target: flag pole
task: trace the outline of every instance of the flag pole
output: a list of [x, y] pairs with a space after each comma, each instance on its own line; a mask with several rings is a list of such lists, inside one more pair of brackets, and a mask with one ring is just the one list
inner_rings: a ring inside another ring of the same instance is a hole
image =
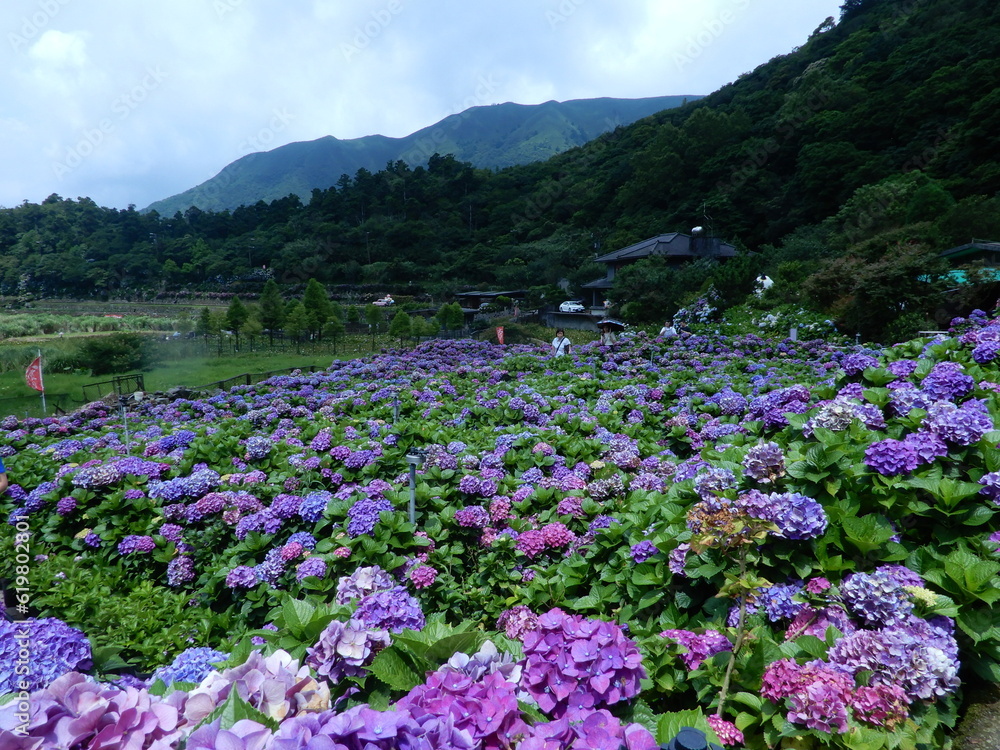
[[47, 410], [44, 387], [44, 382], [42, 373], [41, 358], [41, 351], [39, 346], [38, 350], [39, 366], [39, 378], [42, 385], [41, 393], [41, 397], [43, 412], [43, 416], [47, 416]]

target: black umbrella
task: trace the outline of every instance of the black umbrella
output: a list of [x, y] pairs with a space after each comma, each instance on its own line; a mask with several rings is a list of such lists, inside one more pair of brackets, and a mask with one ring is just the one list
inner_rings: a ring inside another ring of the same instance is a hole
[[598, 321], [597, 324], [599, 328], [607, 326], [614, 331], [622, 331], [627, 327], [626, 324], [616, 319], [605, 318]]

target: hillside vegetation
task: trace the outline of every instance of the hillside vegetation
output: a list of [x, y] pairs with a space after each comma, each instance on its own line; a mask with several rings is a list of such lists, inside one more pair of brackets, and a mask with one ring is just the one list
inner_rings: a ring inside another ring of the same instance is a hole
[[[434, 153], [446, 153], [483, 168], [500, 168], [542, 160], [587, 142], [617, 126], [629, 124], [659, 111], [681, 105], [695, 96], [666, 96], [640, 99], [620, 99], [604, 98], [526, 105], [511, 103], [472, 107], [404, 137], [392, 138], [379, 135], [343, 140], [328, 136], [313, 141], [292, 143], [267, 151], [249, 154], [224, 168], [218, 175], [196, 187], [152, 204], [149, 208], [166, 215], [195, 206], [202, 210], [223, 210], [284, 197], [291, 194], [306, 198], [314, 188], [327, 189], [343, 174], [353, 174], [360, 168], [376, 170], [399, 159], [413, 167], [424, 166]], [[483, 79], [483, 94], [493, 85]]]
[[[216, 213], [193, 209], [170, 216], [98, 208], [91, 200], [56, 197], [0, 212], [0, 289], [6, 293], [116, 295], [156, 289], [254, 290], [269, 276], [287, 285], [315, 277], [327, 284], [407, 285], [408, 289], [445, 293], [467, 283], [514, 288], [550, 284], [562, 278], [581, 284], [603, 275], [593, 256], [661, 232], [682, 231], [706, 222], [716, 233], [755, 253], [721, 269], [706, 265], [689, 270], [683, 293], [694, 295], [713, 282], [730, 304], [751, 289], [754, 276], [763, 270], [777, 280], [770, 300], [811, 305], [835, 318], [843, 331], [873, 339], [901, 337], [948, 317], [939, 251], [977, 237], [1000, 238], [1000, 129], [996, 126], [1000, 73], [1000, 9], [985, 0], [898, 2], [891, 0], [848, 0], [838, 22], [826, 21], [797, 49], [765, 64], [705, 98], [616, 130], [544, 162], [492, 171], [437, 154], [415, 169], [399, 159], [376, 173], [364, 168], [303, 200], [293, 196]], [[612, 292], [615, 303], [626, 304], [641, 292], [624, 282]], [[665, 298], [648, 315], [668, 314], [684, 299]], [[660, 271], [638, 267], [633, 283]]]

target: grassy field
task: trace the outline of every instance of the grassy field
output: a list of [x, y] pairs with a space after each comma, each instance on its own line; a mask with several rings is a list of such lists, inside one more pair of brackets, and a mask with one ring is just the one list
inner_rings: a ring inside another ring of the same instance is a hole
[[[160, 361], [155, 367], [142, 373], [146, 391], [161, 391], [177, 386], [197, 387], [205, 385], [246, 373], [252, 374], [309, 367], [324, 369], [335, 359], [346, 359], [369, 355], [372, 351], [372, 337], [365, 335], [351, 335], [337, 341], [336, 354], [330, 343], [294, 345], [288, 344], [283, 348], [269, 347], [260, 342], [256, 351], [249, 351], [245, 341], [243, 351], [231, 351], [232, 342], [227, 343], [221, 354], [215, 342], [206, 343], [200, 340], [164, 341], [160, 348]], [[20, 416], [42, 416], [41, 398], [38, 393], [27, 386], [23, 372], [39, 347], [19, 340], [0, 345], [0, 417], [10, 414]], [[84, 403], [83, 385], [110, 380], [112, 376], [93, 376], [86, 372], [58, 372], [46, 368], [44, 375], [48, 411], [51, 415], [56, 406], [67, 412]], [[64, 339], [47, 341], [41, 345], [43, 364], [76, 343]], [[398, 345], [397, 341], [384, 336], [377, 336], [374, 349]]]

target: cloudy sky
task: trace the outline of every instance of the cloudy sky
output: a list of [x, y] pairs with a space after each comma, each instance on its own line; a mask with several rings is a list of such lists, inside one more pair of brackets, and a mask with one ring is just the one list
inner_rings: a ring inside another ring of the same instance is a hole
[[3, 0], [0, 38], [0, 207], [40, 201], [54, 192], [66, 198], [90, 197], [102, 206], [141, 207], [199, 184], [247, 153], [329, 135], [348, 139], [373, 134], [401, 137], [469, 107], [510, 101], [526, 104], [594, 97], [634, 98], [678, 94], [707, 94], [774, 56], [800, 45], [827, 16], [837, 17], [841, 0], [510, 0], [487, 2], [454, 0]]

